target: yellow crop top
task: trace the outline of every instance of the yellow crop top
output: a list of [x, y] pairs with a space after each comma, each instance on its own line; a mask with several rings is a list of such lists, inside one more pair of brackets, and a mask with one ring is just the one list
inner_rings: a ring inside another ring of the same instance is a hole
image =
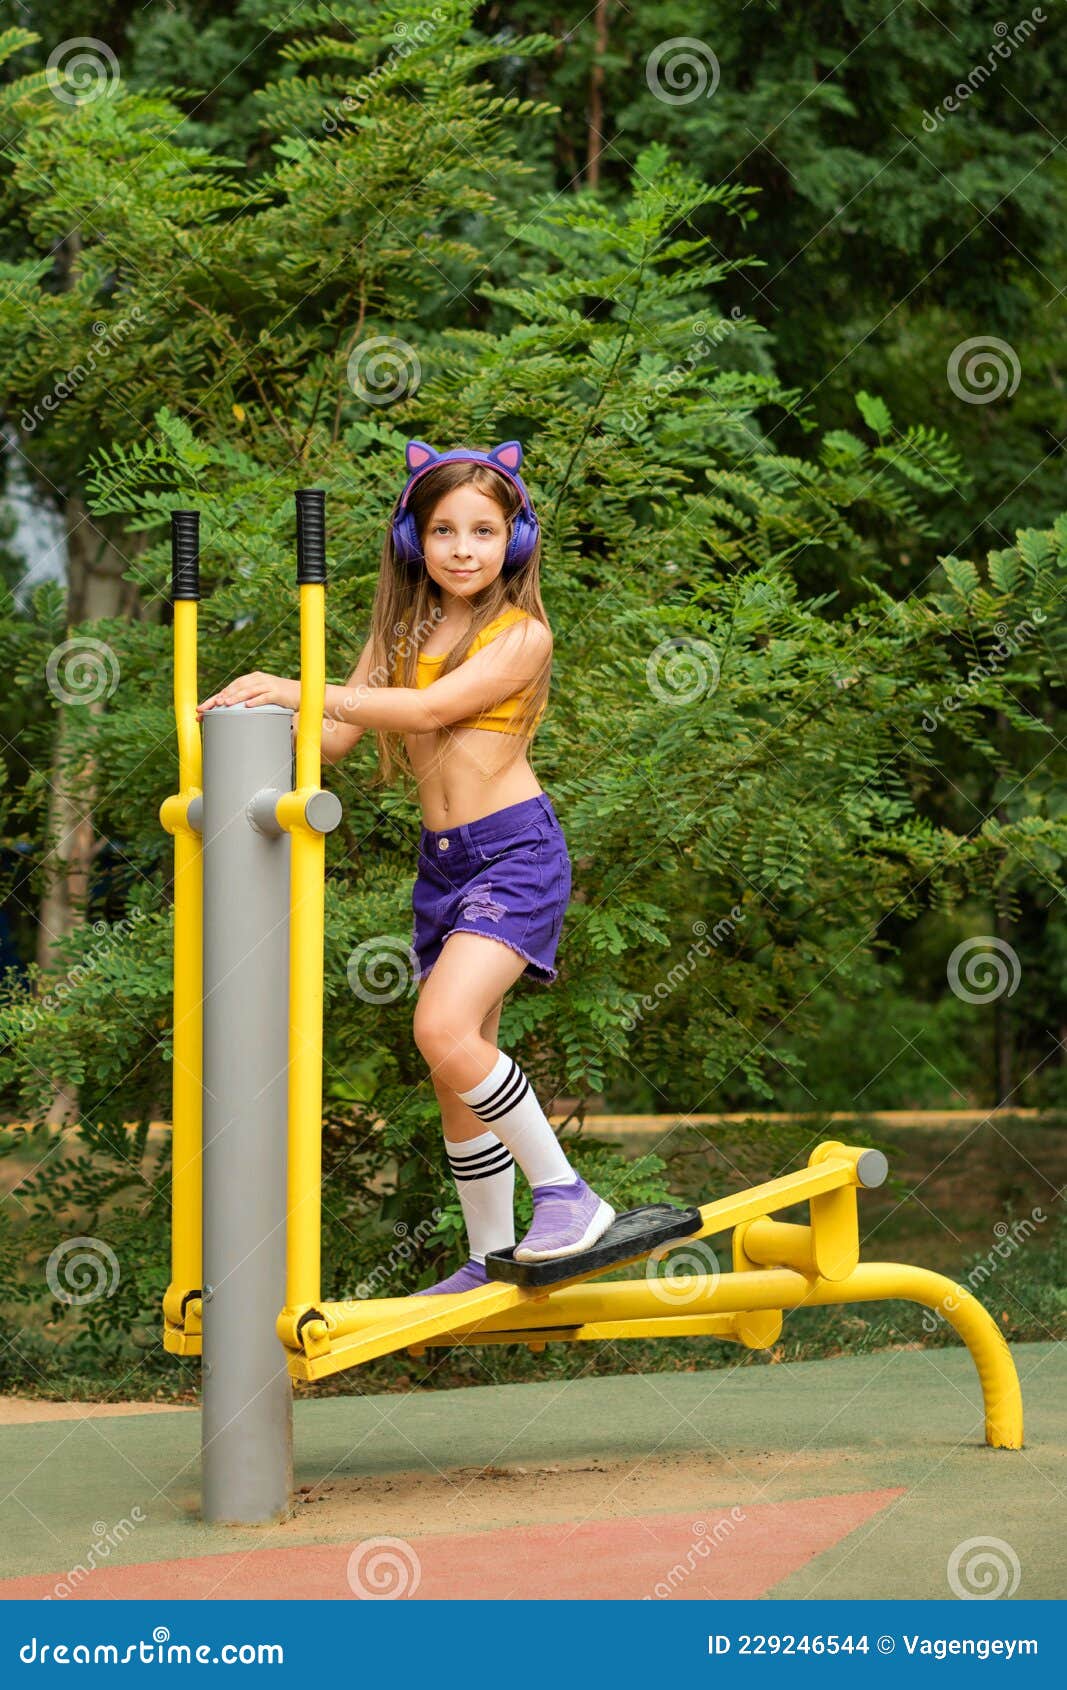
[[[520, 728], [511, 725], [530, 693], [528, 689], [498, 702], [481, 715], [450, 724], [455, 729], [468, 727], [515, 734]], [[486, 626], [471, 643], [464, 660], [479, 650], [505, 629], [526, 618], [528, 613], [512, 606]], [[447, 653], [434, 656], [418, 655], [416, 685], [420, 690], [435, 680]], [[544, 713], [545, 705], [541, 706], [533, 725], [534, 732]]]

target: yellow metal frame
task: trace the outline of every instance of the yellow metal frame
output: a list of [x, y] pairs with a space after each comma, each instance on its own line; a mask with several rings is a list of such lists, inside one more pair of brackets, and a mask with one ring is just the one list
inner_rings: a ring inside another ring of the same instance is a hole
[[[1018, 1377], [1008, 1346], [988, 1312], [967, 1290], [937, 1273], [897, 1263], [859, 1263], [857, 1196], [873, 1152], [831, 1140], [816, 1146], [805, 1168], [702, 1206], [699, 1229], [648, 1257], [645, 1278], [593, 1283], [624, 1265], [576, 1275], [551, 1289], [529, 1289], [498, 1281], [465, 1294], [321, 1302], [321, 1128], [325, 838], [307, 821], [310, 800], [320, 791], [321, 737], [325, 682], [325, 587], [319, 583], [300, 585], [301, 701], [297, 739], [296, 788], [277, 803], [277, 821], [291, 833], [290, 1020], [287, 1269], [286, 1303], [276, 1321], [291, 1378], [312, 1382], [401, 1349], [416, 1355], [433, 1345], [522, 1343], [539, 1352], [549, 1342], [712, 1335], [755, 1350], [771, 1347], [780, 1336], [784, 1310], [905, 1298], [937, 1311], [955, 1328], [975, 1361], [984, 1398], [986, 1439], [994, 1447], [1022, 1448], [1023, 1416]], [[195, 720], [195, 604], [178, 602], [175, 607], [176, 693], [182, 791], [163, 804], [160, 818], [176, 840], [175, 917], [175, 1179], [172, 1277], [165, 1301], [167, 1349], [188, 1355], [200, 1353], [200, 1258], [201, 910], [200, 839], [188, 822], [188, 804], [201, 787], [200, 739]], [[664, 1254], [732, 1229], [733, 1272], [663, 1278], [654, 1269]], [[807, 1225], [774, 1220], [773, 1215], [802, 1202], [810, 1206]]]
[[[524, 1343], [537, 1352], [548, 1343], [655, 1337], [714, 1336], [753, 1349], [770, 1348], [780, 1336], [785, 1309], [903, 1299], [937, 1310], [953, 1326], [973, 1355], [984, 1395], [986, 1441], [994, 1447], [1022, 1448], [1023, 1416], [1019, 1381], [1008, 1346], [989, 1313], [967, 1290], [938, 1274], [902, 1263], [858, 1263], [857, 1165], [865, 1151], [828, 1140], [813, 1151], [806, 1168], [700, 1207], [700, 1229], [666, 1248], [686, 1250], [694, 1241], [733, 1229], [734, 1272], [634, 1279], [593, 1284], [608, 1269], [575, 1277], [550, 1290], [530, 1290], [498, 1282], [465, 1294], [327, 1303], [297, 1331], [281, 1320], [278, 1329], [289, 1351], [291, 1377], [313, 1381], [403, 1348], [416, 1356], [430, 1345]], [[773, 1214], [806, 1199], [811, 1217], [807, 1226], [771, 1220]]]
[[175, 837], [174, 912], [172, 1195], [171, 1278], [163, 1300], [165, 1350], [179, 1354], [199, 1354], [202, 1305], [202, 992], [203, 970], [202, 931], [203, 889], [201, 832], [189, 820], [190, 804], [202, 797], [202, 746], [197, 714], [197, 601], [180, 599], [174, 602], [174, 698], [179, 754], [179, 792], [163, 800], [159, 814], [162, 827]]

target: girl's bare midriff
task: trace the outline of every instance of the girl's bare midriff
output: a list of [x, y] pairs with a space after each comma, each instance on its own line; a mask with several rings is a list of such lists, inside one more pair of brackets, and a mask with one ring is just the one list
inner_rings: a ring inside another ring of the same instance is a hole
[[418, 785], [423, 825], [433, 831], [464, 825], [543, 792], [525, 754], [515, 759], [506, 770], [505, 766], [514, 755], [515, 735], [478, 728], [459, 728], [446, 737], [431, 733], [405, 735], [405, 742]]

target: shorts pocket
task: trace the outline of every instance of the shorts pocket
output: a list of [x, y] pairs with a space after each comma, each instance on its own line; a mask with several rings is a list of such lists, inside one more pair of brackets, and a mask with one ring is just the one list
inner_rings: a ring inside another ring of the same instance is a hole
[[532, 854], [539, 858], [543, 852], [549, 831], [542, 825], [535, 823], [526, 826], [514, 835], [500, 841], [487, 841], [479, 846], [479, 854], [483, 864], [494, 864], [513, 856]]

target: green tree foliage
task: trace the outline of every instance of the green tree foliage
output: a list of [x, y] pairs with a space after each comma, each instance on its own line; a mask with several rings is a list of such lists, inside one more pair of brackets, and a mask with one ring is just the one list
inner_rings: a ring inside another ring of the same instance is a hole
[[[201, 697], [249, 668], [298, 673], [292, 518], [294, 488], [328, 489], [328, 677], [343, 680], [366, 631], [382, 531], [400, 481], [403, 441], [524, 440], [528, 483], [544, 524], [543, 590], [557, 638], [553, 702], [532, 759], [565, 827], [576, 871], [554, 992], [521, 982], [505, 1009], [500, 1033], [546, 1096], [612, 1093], [650, 1107], [698, 1110], [804, 1093], [804, 1055], [830, 1003], [872, 997], [893, 926], [930, 910], [947, 923], [996, 896], [1063, 899], [1062, 759], [1046, 697], [1062, 676], [1065, 521], [1023, 529], [994, 552], [938, 545], [942, 517], [967, 481], [957, 450], [916, 403], [910, 416], [862, 385], [824, 431], [799, 385], [783, 381], [765, 324], [735, 304], [751, 267], [749, 185], [708, 180], [662, 141], [645, 145], [615, 193], [531, 196], [522, 128], [551, 120], [551, 102], [517, 103], [491, 80], [551, 50], [550, 36], [492, 42], [470, 30], [471, 5], [449, 0], [431, 35], [419, 37], [417, 7], [323, 9], [303, 8], [282, 75], [254, 94], [272, 160], [246, 181], [234, 161], [182, 136], [174, 90], [116, 88], [104, 99], [58, 106], [35, 68], [2, 88], [5, 258], [0, 267], [0, 358], [9, 415], [40, 404], [59, 370], [88, 366], [35, 432], [37, 461], [85, 488], [92, 514], [139, 544], [130, 564], [152, 615], [74, 630], [105, 645], [120, 682], [99, 715], [59, 701], [41, 682], [51, 652], [68, 633], [58, 590], [38, 588], [28, 614], [1, 622], [7, 671], [41, 706], [25, 737], [30, 774], [13, 798], [21, 827], [35, 836], [57, 710], [67, 711], [72, 773], [90, 753], [107, 777], [95, 821], [124, 847], [126, 929], [79, 929], [65, 949], [78, 986], [40, 1009], [16, 986], [0, 1005], [0, 1093], [11, 1112], [33, 1118], [58, 1081], [75, 1082], [94, 1136], [87, 1166], [50, 1155], [25, 1188], [42, 1214], [90, 1210], [93, 1225], [162, 1250], [161, 1172], [116, 1133], [167, 1108], [169, 1089], [171, 841], [158, 824], [159, 801], [176, 786], [168, 591], [170, 509], [202, 511]], [[327, 844], [326, 1027], [327, 1291], [341, 1295], [376, 1269], [397, 1227], [443, 1209], [434, 1244], [454, 1234], [434, 1095], [411, 1039], [411, 979], [383, 1004], [352, 990], [350, 959], [369, 939], [395, 955], [407, 945], [418, 812], [408, 793], [370, 791], [374, 748], [365, 741], [325, 778], [341, 792], [346, 819]], [[567, 1146], [621, 1207], [663, 1194], [662, 1162], [629, 1163], [570, 1127]], [[946, 763], [998, 791], [998, 813], [936, 814]], [[95, 1328], [101, 1344], [153, 1314], [158, 1286], [136, 1273], [122, 1324]], [[76, 218], [82, 238], [66, 287], [51, 288], [51, 250]], [[428, 1281], [434, 1249], [396, 1263], [394, 1290]], [[921, 589], [900, 578], [900, 555], [916, 558]], [[383, 1203], [380, 1176], [395, 1158], [398, 1173]], [[347, 108], [353, 80], [378, 66]], [[8, 53], [34, 46], [13, 30]]]

